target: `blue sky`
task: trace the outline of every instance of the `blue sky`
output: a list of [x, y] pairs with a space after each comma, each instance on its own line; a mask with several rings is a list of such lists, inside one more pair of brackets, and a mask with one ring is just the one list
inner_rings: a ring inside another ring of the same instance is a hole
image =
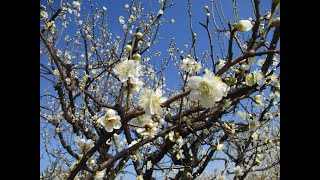
[[[186, 0], [168, 0], [169, 3], [173, 2], [175, 4], [173, 8], [168, 8], [163, 15], [167, 22], [174, 18], [175, 23], [164, 23], [159, 32], [159, 36], [164, 38], [156, 44], [152, 52], [156, 52], [161, 51], [161, 55], [159, 57], [155, 57], [149, 62], [153, 63], [168, 55], [167, 54], [167, 50], [171, 38], [175, 39], [174, 41], [181, 50], [184, 49], [185, 42], [191, 41], [191, 36], [189, 28], [188, 1]], [[204, 6], [208, 5], [211, 14], [211, 0], [191, 0], [192, 5], [193, 23], [193, 29], [197, 36], [196, 47], [197, 45], [197, 54], [200, 59], [203, 57], [203, 53], [208, 50], [209, 52], [209, 41], [205, 30], [198, 22], [205, 23], [206, 19], [205, 17], [206, 11], [204, 10]], [[129, 3], [132, 1], [122, 0], [95, 0], [100, 6], [100, 10], [103, 6], [107, 7], [109, 29], [113, 34], [113, 38], [118, 35], [123, 36], [123, 30], [118, 20], [119, 16], [124, 16], [127, 20], [127, 14], [124, 10], [124, 5]], [[177, 67], [173, 66], [173, 63], [170, 63], [168, 68], [165, 73], [167, 88], [178, 88], [181, 81], [177, 77]], [[247, 19], [251, 16], [254, 20], [254, 16], [252, 13], [252, 7], [251, 0], [243, 0], [239, 1], [236, 1], [240, 8], [239, 15], [239, 19]], [[232, 5], [232, 0], [221, 0], [225, 15], [228, 20], [233, 20]], [[214, 31], [214, 26], [211, 18], [209, 25], [211, 28], [211, 33], [213, 37], [213, 41], [215, 52], [220, 58], [222, 58]], [[151, 2], [154, 12], [157, 12], [160, 7], [158, 0], [144, 0], [146, 10]], [[261, 1], [262, 15], [266, 8], [271, 9], [271, 0], [267, 1]], [[40, 80], [40, 95], [44, 94], [43, 90], [49, 85], [42, 77]], [[212, 165], [205, 170], [211, 171], [216, 165]], [[243, 37], [250, 35], [250, 32], [242, 33]], [[41, 170], [43, 169], [46, 163], [41, 161]], [[44, 0], [40, 0], [40, 4], [45, 5]], [[74, 31], [75, 29], [71, 28], [67, 33]], [[225, 36], [221, 37], [227, 40]], [[221, 2], [217, 1], [218, 5]], [[235, 52], [234, 57], [237, 55]], [[82, 6], [87, 6], [83, 4]], [[41, 59], [42, 61], [46, 59]], [[217, 14], [215, 14], [216, 18]]]

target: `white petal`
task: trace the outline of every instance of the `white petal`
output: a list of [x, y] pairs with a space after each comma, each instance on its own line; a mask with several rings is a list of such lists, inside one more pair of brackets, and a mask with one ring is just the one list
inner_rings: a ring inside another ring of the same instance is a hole
[[189, 87], [192, 89], [197, 89], [199, 87], [199, 83], [202, 81], [202, 77], [198, 76], [193, 76], [191, 77], [190, 78], [189, 83]]

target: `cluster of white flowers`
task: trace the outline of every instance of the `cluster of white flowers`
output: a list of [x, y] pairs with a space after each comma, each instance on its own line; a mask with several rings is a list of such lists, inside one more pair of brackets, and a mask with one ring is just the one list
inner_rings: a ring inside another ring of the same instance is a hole
[[80, 10], [80, 8], [81, 6], [79, 1], [73, 1], [73, 4], [75, 9]]
[[139, 62], [140, 61], [132, 60], [128, 60], [126, 57], [125, 59], [114, 67], [113, 71], [118, 75], [121, 82], [125, 82], [131, 77], [135, 78], [139, 77], [141, 69], [142, 68]]
[[190, 98], [192, 100], [199, 100], [200, 105], [205, 108], [210, 108], [215, 106], [217, 101], [218, 103], [222, 98], [226, 96], [230, 88], [229, 89], [228, 85], [223, 82], [222, 81], [220, 77], [216, 76], [210, 71], [206, 69], [205, 71], [205, 75], [202, 77], [198, 76], [194, 76], [190, 77], [189, 84], [190, 89], [191, 87]]
[[90, 139], [86, 141], [85, 139], [82, 139], [77, 136], [75, 139], [76, 143], [77, 141], [79, 145], [76, 148], [79, 153], [85, 153], [89, 151], [94, 145], [94, 141], [93, 141]]
[[261, 84], [262, 81], [264, 77], [261, 71], [259, 70], [257, 70], [251, 73], [246, 75], [245, 80], [245, 84], [248, 86], [252, 86], [256, 84], [259, 84], [257, 85]]
[[[131, 77], [130, 80], [131, 88], [131, 92], [134, 94], [140, 93], [139, 92], [143, 85], [143, 82], [139, 79], [135, 77]], [[127, 82], [125, 82], [124, 85], [124, 87], [127, 87]]]
[[143, 107], [147, 115], [162, 115], [163, 111], [160, 105], [168, 99], [164, 97], [162, 97], [163, 91], [159, 89], [156, 89], [156, 91], [151, 90], [153, 89], [146, 88], [142, 90], [141, 90], [140, 94], [139, 103], [138, 101], [139, 106]]
[[114, 128], [115, 129], [120, 129], [121, 125], [122, 125], [120, 120], [121, 120], [120, 116], [118, 115], [117, 111], [116, 111], [112, 109], [108, 109], [104, 116], [103, 116], [97, 120], [97, 123], [104, 127], [107, 132], [112, 132]]
[[195, 73], [199, 73], [202, 67], [201, 63], [199, 62], [197, 62], [193, 59], [188, 57], [182, 60], [182, 64], [180, 65], [181, 69], [191, 74]]

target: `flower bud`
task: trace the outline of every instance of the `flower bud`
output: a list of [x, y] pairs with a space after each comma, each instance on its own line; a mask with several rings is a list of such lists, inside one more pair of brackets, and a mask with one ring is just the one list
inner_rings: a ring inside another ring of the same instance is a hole
[[207, 13], [206, 16], [208, 20], [210, 17], [210, 13]]
[[141, 59], [141, 55], [139, 54], [134, 54], [133, 56], [135, 60], [140, 60]]
[[140, 32], [138, 32], [134, 35], [138, 38], [136, 39], [141, 39], [143, 36], [144, 35]]
[[252, 25], [251, 21], [247, 20], [240, 20], [235, 26], [236, 30], [242, 32], [246, 32], [252, 29], [253, 25]]
[[131, 52], [132, 50], [132, 46], [130, 45], [126, 45], [125, 48], [127, 52]]

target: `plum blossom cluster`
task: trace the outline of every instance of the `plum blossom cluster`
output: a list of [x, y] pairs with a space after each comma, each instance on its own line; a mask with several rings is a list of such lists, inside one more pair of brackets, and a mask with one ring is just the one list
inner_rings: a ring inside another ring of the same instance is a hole
[[[165, 102], [167, 99], [166, 97], [162, 97], [163, 93], [163, 91], [159, 88], [155, 90], [155, 91], [149, 88], [145, 88], [140, 91], [138, 105], [143, 108], [146, 114], [143, 115], [133, 119], [128, 123], [130, 124], [137, 127], [136, 131], [143, 136], [146, 136], [153, 137], [157, 134], [158, 128], [162, 121], [161, 117], [163, 114], [163, 110], [161, 106], [161, 104]], [[152, 116], [153, 117], [159, 121], [160, 122], [155, 122], [152, 120]]]
[[205, 75], [202, 77], [198, 76], [194, 76], [190, 77], [189, 83], [189, 87], [191, 90], [190, 95], [190, 99], [195, 101], [199, 101], [200, 105], [205, 108], [210, 108], [215, 106], [217, 102], [219, 102], [222, 98], [226, 96], [230, 88], [229, 88], [227, 84], [222, 81], [220, 77], [214, 75], [210, 70], [206, 69], [205, 71]]
[[141, 66], [139, 61], [131, 60], [126, 59], [128, 58], [124, 58], [123, 61], [116, 65], [113, 70], [115, 73], [116, 74], [118, 75], [121, 82], [125, 82], [130, 78], [137, 78], [140, 76]]
[[264, 77], [261, 71], [260, 70], [256, 71], [258, 70], [255, 71], [251, 73], [246, 75], [245, 80], [245, 84], [248, 86], [252, 86], [256, 84], [259, 84], [257, 85], [261, 84], [262, 81]]
[[164, 92], [160, 89], [156, 89], [156, 91], [151, 90], [153, 89], [146, 88], [142, 90], [141, 90], [140, 94], [139, 103], [138, 101], [139, 106], [143, 107], [147, 115], [161, 115], [163, 114], [163, 110], [162, 109], [161, 104], [165, 102], [167, 99], [166, 97], [162, 97], [163, 93]]
[[188, 58], [183, 59], [181, 65], [180, 65], [182, 70], [184, 70], [186, 72], [191, 73], [189, 74], [199, 73], [202, 67], [201, 63], [200, 62], [196, 62], [195, 60], [190, 57], [186, 57]]
[[77, 141], [79, 145], [76, 148], [79, 153], [85, 153], [89, 151], [94, 145], [94, 141], [90, 139], [88, 140], [87, 140], [80, 138], [77, 136], [75, 139], [76, 143]]

